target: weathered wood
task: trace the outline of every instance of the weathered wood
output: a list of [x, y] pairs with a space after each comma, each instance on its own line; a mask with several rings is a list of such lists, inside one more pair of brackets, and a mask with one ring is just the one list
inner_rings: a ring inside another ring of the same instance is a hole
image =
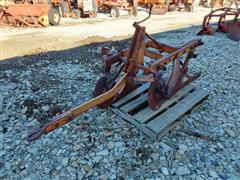
[[151, 129], [152, 129], [157, 133], [161, 131], [165, 128], [170, 124], [172, 123], [181, 116], [188, 111], [196, 104], [202, 99], [208, 95], [209, 94], [205, 91], [200, 89], [196, 89], [192, 94], [190, 94], [180, 102], [179, 102], [175, 105], [166, 111], [162, 114], [151, 121], [146, 125]]
[[[113, 107], [111, 108], [113, 112], [120, 116], [126, 121], [132, 124], [144, 133], [149, 136], [157, 140], [165, 134], [172, 129], [179, 123], [189, 115], [189, 113], [197, 109], [208, 96], [208, 92], [202, 89], [194, 87], [191, 84], [178, 91], [173, 97], [168, 100], [157, 110], [153, 111], [148, 107], [145, 108], [140, 105], [147, 103], [147, 92], [145, 92], [149, 86], [149, 84], [145, 84], [140, 87], [127, 96], [121, 100], [115, 103]], [[129, 114], [129, 112], [133, 112], [134, 109], [134, 115]]]
[[111, 108], [112, 111], [116, 114], [117, 114], [125, 120], [132, 124], [136, 127], [141, 131], [143, 132], [152, 138], [157, 138], [155, 133], [150, 129], [144, 125], [140, 123], [129, 115], [130, 114], [125, 113], [120, 110], [116, 108]]
[[147, 93], [146, 93], [141, 96], [135, 99], [122, 107], [121, 108], [123, 111], [128, 112], [129, 112], [137, 107], [143, 103], [147, 101]]
[[205, 99], [206, 100], [208, 96], [208, 95], [205, 97], [199, 102], [195, 105], [194, 106], [194, 107], [189, 110], [189, 113], [186, 113], [172, 123], [168, 125], [165, 129], [157, 133], [157, 139], [159, 139], [169, 131], [173, 129], [176, 126], [190, 115], [190, 113], [194, 112], [197, 109], [201, 106]]
[[163, 104], [162, 105], [158, 110], [154, 111], [151, 110], [150, 107], [146, 107], [146, 108], [139, 112], [134, 115], [134, 118], [139, 120], [139, 121], [144, 123], [145, 122], [157, 114], [162, 111], [167, 107], [171, 105], [179, 99], [183, 97], [185, 95], [194, 88], [192, 87], [194, 86], [188, 85], [190, 86], [187, 86], [182, 89], [175, 95], [170, 99]]
[[143, 85], [138, 88], [131, 93], [126, 96], [113, 104], [112, 106], [117, 107], [121, 106], [122, 105], [126, 102], [140, 94], [145, 91], [149, 87], [150, 83], [147, 83]]

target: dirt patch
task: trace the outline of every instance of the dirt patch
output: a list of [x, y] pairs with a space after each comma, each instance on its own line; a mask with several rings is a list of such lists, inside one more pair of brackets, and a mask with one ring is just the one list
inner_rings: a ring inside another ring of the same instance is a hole
[[[110, 18], [106, 15], [102, 15], [95, 19], [78, 19], [80, 20], [65, 19], [60, 26], [44, 28], [9, 28], [9, 27], [1, 29], [1, 51], [0, 58], [1, 60], [13, 57], [57, 50], [65, 50], [71, 48], [77, 47], [84, 44], [88, 44], [94, 42], [102, 42], [112, 40], [122, 40], [129, 37], [133, 34], [134, 30], [132, 26], [133, 22], [141, 20], [147, 16], [147, 12], [143, 11], [140, 11], [138, 17], [127, 17], [123, 16], [122, 18], [114, 19]], [[209, 9], [196, 9], [195, 12], [187, 13], [180, 12], [168, 13], [162, 16], [160, 15], [154, 15], [147, 21], [143, 25], [147, 27], [147, 32], [152, 33], [161, 32], [175, 29], [188, 27], [194, 25], [200, 25], [202, 22], [203, 16], [209, 12]]]

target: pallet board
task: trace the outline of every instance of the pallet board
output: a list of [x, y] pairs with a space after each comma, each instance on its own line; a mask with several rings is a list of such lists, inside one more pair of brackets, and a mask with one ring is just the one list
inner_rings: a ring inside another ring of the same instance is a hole
[[196, 87], [189, 85], [178, 91], [173, 97], [168, 100], [157, 110], [153, 111], [149, 108], [147, 100], [147, 92], [150, 84], [146, 83], [138, 88], [134, 91], [128, 95], [113, 104], [112, 105], [111, 110], [115, 113], [122, 117], [123, 119], [137, 127], [140, 130], [149, 136], [157, 140], [174, 127], [182, 120], [190, 114], [194, 110], [198, 108], [207, 98], [209, 93], [205, 90], [201, 88]]

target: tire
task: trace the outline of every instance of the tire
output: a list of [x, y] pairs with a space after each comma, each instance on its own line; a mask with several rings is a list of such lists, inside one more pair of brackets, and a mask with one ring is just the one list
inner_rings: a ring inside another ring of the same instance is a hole
[[48, 15], [49, 21], [50, 24], [55, 26], [59, 25], [61, 17], [60, 18], [60, 14], [59, 11], [55, 8], [51, 8]]
[[110, 11], [110, 13], [111, 17], [116, 18], [118, 18], [120, 15], [119, 8], [115, 6], [113, 6]]
[[184, 9], [186, 12], [190, 12], [193, 11], [193, 6], [187, 5], [184, 7]]

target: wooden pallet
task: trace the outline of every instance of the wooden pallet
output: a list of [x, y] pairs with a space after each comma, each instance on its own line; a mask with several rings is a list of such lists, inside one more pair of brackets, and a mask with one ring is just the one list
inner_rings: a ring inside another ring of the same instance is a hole
[[207, 98], [209, 93], [205, 90], [189, 85], [178, 91], [172, 98], [168, 100], [156, 111], [152, 111], [149, 107], [147, 101], [147, 91], [150, 83], [146, 83], [128, 95], [113, 104], [111, 108], [112, 111], [122, 117], [123, 119], [137, 127], [140, 130], [149, 136], [157, 140], [174, 127], [182, 120], [190, 114], [194, 110], [198, 108]]

